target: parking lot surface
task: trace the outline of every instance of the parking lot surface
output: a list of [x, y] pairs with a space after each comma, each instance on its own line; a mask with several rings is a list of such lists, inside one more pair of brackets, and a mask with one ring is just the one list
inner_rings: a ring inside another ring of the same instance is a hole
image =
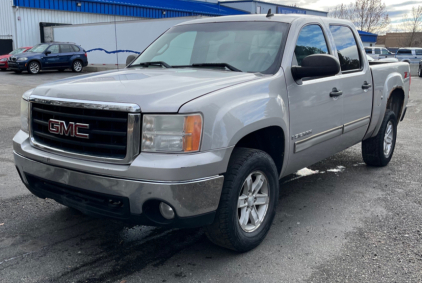
[[23, 92], [42, 83], [76, 75], [71, 72], [48, 72], [33, 76], [26, 74], [17, 75], [11, 72], [0, 72], [0, 282], [231, 282], [422, 282], [422, 274], [422, 134], [422, 78], [413, 77], [409, 104], [405, 120], [399, 124], [396, 148], [392, 161], [384, 168], [368, 168], [363, 162], [359, 144], [311, 167], [300, 175], [291, 175], [279, 181], [281, 188], [277, 211], [273, 226], [264, 242], [252, 252], [240, 254], [215, 246], [206, 239], [202, 229], [167, 229], [141, 226], [129, 227], [108, 220], [94, 219], [49, 200], [42, 200], [30, 194], [21, 182], [13, 163], [12, 138], [19, 129], [20, 99]]

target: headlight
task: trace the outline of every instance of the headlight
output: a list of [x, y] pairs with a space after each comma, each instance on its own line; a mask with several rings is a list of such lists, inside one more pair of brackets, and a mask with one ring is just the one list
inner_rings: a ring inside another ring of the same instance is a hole
[[29, 59], [25, 57], [21, 57], [23, 58], [19, 58], [18, 57], [17, 62], [21, 62], [26, 61]]
[[186, 115], [143, 115], [142, 140], [141, 151], [146, 152], [192, 152], [199, 151], [202, 132], [202, 116], [199, 114], [190, 114]]
[[29, 132], [29, 107], [29, 98], [33, 91], [33, 89], [31, 89], [27, 91], [22, 95], [21, 104], [21, 126], [21, 130], [27, 133]]
[[1, 59], [0, 60], [1, 61], [7, 61], [7, 58], [3, 58]]
[[21, 122], [21, 130], [27, 133], [29, 132], [29, 129], [28, 124], [29, 126], [28, 120], [29, 102], [26, 100], [22, 98], [21, 101]]

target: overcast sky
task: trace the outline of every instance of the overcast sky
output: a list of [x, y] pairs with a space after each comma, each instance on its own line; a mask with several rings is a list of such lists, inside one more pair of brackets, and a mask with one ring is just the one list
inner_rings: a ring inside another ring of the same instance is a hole
[[[409, 0], [411, 1], [403, 0], [384, 0], [384, 2], [387, 6], [387, 10], [389, 15], [391, 19], [392, 28], [399, 23], [403, 15], [407, 13], [411, 10], [412, 6], [422, 5], [422, 0]], [[328, 0], [270, 0], [269, 2], [276, 2], [285, 5], [290, 5], [297, 4], [298, 7], [313, 9], [317, 10], [328, 11], [337, 5], [342, 3], [338, 1]], [[346, 4], [354, 2], [349, 0], [344, 0], [343, 3]]]

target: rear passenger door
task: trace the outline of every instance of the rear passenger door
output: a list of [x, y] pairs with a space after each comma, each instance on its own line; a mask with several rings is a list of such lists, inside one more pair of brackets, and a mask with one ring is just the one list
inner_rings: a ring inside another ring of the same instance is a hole
[[363, 46], [360, 40], [358, 40], [359, 36], [350, 26], [333, 24], [329, 26], [331, 33], [335, 49], [341, 65], [341, 74], [336, 77], [340, 88], [339, 90], [343, 92], [342, 96], [343, 100], [343, 111], [342, 120], [344, 125], [342, 139], [342, 146], [346, 148], [359, 142], [363, 139], [370, 121], [370, 117], [372, 109], [372, 102], [373, 92], [371, 71], [367, 62], [364, 58]]
[[71, 66], [70, 60], [74, 53], [74, 51], [71, 45], [67, 44], [60, 44], [60, 63], [60, 67], [65, 67], [67, 68]]

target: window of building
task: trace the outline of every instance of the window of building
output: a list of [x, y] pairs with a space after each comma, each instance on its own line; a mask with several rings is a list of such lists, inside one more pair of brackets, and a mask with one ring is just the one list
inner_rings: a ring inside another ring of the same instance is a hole
[[359, 51], [355, 38], [351, 29], [345, 26], [331, 25], [330, 30], [334, 38], [338, 54], [342, 72], [348, 71], [359, 70], [361, 69], [361, 62], [360, 58]]

